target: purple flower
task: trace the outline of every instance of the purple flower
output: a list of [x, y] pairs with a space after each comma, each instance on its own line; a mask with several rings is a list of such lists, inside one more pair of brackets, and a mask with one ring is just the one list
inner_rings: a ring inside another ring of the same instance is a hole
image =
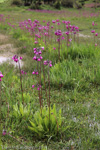
[[93, 20], [92, 25], [93, 27], [95, 24]]
[[69, 29], [69, 27], [70, 26], [66, 25], [66, 28]]
[[36, 87], [34, 86], [36, 85], [32, 85], [32, 88]]
[[69, 39], [69, 42], [73, 41], [71, 40], [73, 39]]
[[37, 61], [41, 61], [40, 57], [39, 59], [38, 57]]
[[0, 71], [0, 78], [3, 78], [3, 75]]
[[3, 77], [3, 75], [0, 71], [0, 81], [2, 81], [1, 77], [2, 79]]
[[36, 74], [37, 76], [38, 73], [35, 69], [32, 73], [32, 74]]
[[5, 130], [4, 129], [2, 135], [5, 136], [7, 134]]
[[36, 60], [37, 59], [35, 55], [33, 58], [33, 60]]
[[76, 34], [76, 31], [72, 32], [75, 34]]
[[35, 71], [33, 71], [32, 74], [35, 74]]
[[57, 30], [55, 33], [55, 35], [59, 36], [63, 35], [62, 34], [61, 30]]
[[47, 60], [48, 61], [44, 61], [44, 65], [49, 65], [49, 67], [52, 67], [52, 62]]
[[22, 76], [24, 74], [28, 74], [22, 70], [21, 71]]
[[56, 50], [55, 46], [53, 49], [54, 50]]
[[91, 33], [95, 33], [95, 30], [92, 30]]
[[63, 23], [65, 23], [64, 19], [62, 22]]
[[40, 59], [43, 59], [42, 55], [41, 57], [40, 55]]
[[32, 49], [35, 51], [36, 51], [36, 48]]
[[57, 41], [58, 43], [60, 40], [60, 38], [58, 38]]
[[40, 90], [41, 86], [42, 85], [38, 85], [37, 90]]
[[38, 90], [40, 90], [39, 86], [37, 89]]
[[24, 74], [24, 72], [25, 71], [21, 70], [21, 74]]
[[52, 64], [49, 64], [49, 67], [52, 67]]
[[38, 72], [34, 73], [37, 75], [38, 75]]
[[47, 36], [48, 36], [48, 32], [45, 32], [44, 35]]
[[56, 22], [59, 22], [59, 19], [56, 19]]
[[98, 33], [96, 33], [95, 36], [98, 36]]
[[56, 21], [54, 20], [52, 20], [52, 23], [56, 23]]
[[40, 47], [42, 48], [43, 51], [44, 49], [44, 47]]
[[42, 54], [41, 50], [40, 52], [39, 50], [39, 54]]
[[[11, 58], [17, 63], [19, 61], [18, 57], [19, 56], [15, 55]], [[22, 59], [21, 55], [20, 57], [20, 61]]]
[[97, 44], [94, 45], [97, 46]]
[[22, 60], [22, 57], [20, 55], [20, 60]]
[[73, 25], [69, 25], [69, 28], [73, 27], [71, 26]]
[[60, 25], [62, 23], [58, 22], [57, 25]]
[[63, 41], [65, 38], [66, 37], [62, 37]]
[[39, 41], [35, 41], [34, 44], [37, 44], [38, 42]]

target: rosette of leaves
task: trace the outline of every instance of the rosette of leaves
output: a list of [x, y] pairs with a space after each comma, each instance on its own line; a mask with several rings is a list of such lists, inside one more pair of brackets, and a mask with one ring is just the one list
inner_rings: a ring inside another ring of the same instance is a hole
[[53, 107], [50, 107], [50, 119], [49, 116], [49, 107], [47, 106], [43, 107], [41, 112], [41, 110], [39, 110], [36, 112], [35, 112], [33, 120], [28, 121], [30, 122], [30, 126], [28, 126], [28, 129], [36, 136], [34, 137], [41, 138], [50, 137], [54, 137], [59, 134], [60, 134], [66, 130], [62, 125], [63, 121], [64, 121], [64, 117], [61, 116], [61, 108], [58, 113], [56, 110], [56, 107], [54, 103]]
[[14, 106], [13, 104], [13, 110], [10, 115], [13, 117], [11, 118], [18, 118], [16, 119], [20, 120], [24, 119], [28, 121], [28, 120], [31, 115], [29, 114], [31, 114], [30, 105], [26, 106], [24, 106], [20, 101], [19, 105], [17, 102]]

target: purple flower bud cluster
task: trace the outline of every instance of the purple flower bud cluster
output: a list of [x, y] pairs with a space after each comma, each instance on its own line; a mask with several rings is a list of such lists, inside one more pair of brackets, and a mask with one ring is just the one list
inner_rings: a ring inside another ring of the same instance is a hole
[[91, 33], [95, 33], [95, 30], [92, 30]]
[[[39, 85], [36, 85], [38, 92], [40, 90], [42, 86], [38, 84]], [[35, 88], [35, 85], [32, 85], [32, 88]]]
[[22, 76], [24, 74], [28, 74], [22, 70], [21, 71]]
[[35, 70], [31, 73], [34, 74], [38, 75], [38, 71]]
[[56, 23], [56, 20], [52, 20], [52, 23]]
[[49, 67], [52, 67], [52, 62], [48, 60], [46, 60], [45, 62], [44, 60], [44, 65], [49, 65]]
[[55, 33], [55, 35], [60, 36], [62, 36], [62, 34], [61, 30], [57, 30]]
[[7, 133], [6, 130], [3, 130], [2, 136], [3, 135], [4, 137]]
[[22, 60], [22, 58], [21, 55], [19, 59], [17, 55], [14, 55], [12, 58], [16, 63], [20, 60], [18, 59]]
[[33, 60], [40, 61], [44, 58], [41, 56], [42, 52], [41, 50], [44, 50], [44, 47], [40, 47], [42, 48], [36, 48], [32, 49], [34, 50], [35, 57], [34, 55]]

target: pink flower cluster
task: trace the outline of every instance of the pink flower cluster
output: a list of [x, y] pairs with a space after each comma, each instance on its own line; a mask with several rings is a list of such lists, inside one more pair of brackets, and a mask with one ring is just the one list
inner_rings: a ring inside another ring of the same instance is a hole
[[2, 81], [1, 77], [2, 79], [3, 77], [3, 75], [0, 71], [0, 81]]
[[35, 70], [31, 73], [34, 74], [38, 75], [38, 71]]
[[55, 33], [55, 35], [60, 36], [62, 36], [62, 34], [61, 30], [57, 30]]
[[[40, 90], [41, 86], [42, 85], [37, 85], [37, 90]], [[32, 88], [35, 88], [35, 85], [32, 85]]]
[[48, 60], [46, 60], [45, 62], [44, 60], [44, 65], [49, 65], [49, 67], [52, 67], [52, 62]]
[[41, 56], [42, 52], [41, 50], [44, 50], [44, 47], [40, 47], [42, 48], [36, 48], [32, 49], [34, 50], [35, 57], [34, 55], [33, 60], [40, 61], [44, 58]]
[[95, 30], [92, 30], [91, 33], [95, 33]]
[[18, 59], [22, 60], [22, 58], [21, 55], [19, 59], [17, 55], [14, 55], [12, 58], [16, 63], [20, 60]]
[[98, 36], [98, 33], [96, 33], [95, 32], [95, 30], [92, 30], [91, 33], [94, 33], [96, 34], [94, 35], [97, 36]]
[[28, 74], [22, 70], [21, 71], [22, 76], [24, 74]]

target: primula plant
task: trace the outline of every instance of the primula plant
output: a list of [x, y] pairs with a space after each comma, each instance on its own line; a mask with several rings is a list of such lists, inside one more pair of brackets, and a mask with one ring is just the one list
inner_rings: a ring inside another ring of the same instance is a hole
[[24, 75], [24, 71], [22, 70], [21, 69], [20, 59], [21, 61], [22, 59], [21, 55], [19, 58], [17, 55], [15, 55], [11, 58], [15, 61], [14, 62], [18, 63], [20, 75], [20, 84], [22, 97], [23, 104], [24, 104], [23, 91], [22, 78], [23, 73]]
[[17, 102], [14, 106], [13, 104], [13, 110], [10, 115], [15, 118], [22, 120], [23, 119], [28, 120], [30, 116], [31, 113], [30, 106], [31, 105], [25, 106], [20, 102], [19, 106]]
[[42, 110], [42, 114], [41, 115], [41, 110], [39, 110], [36, 112], [35, 113], [33, 117], [33, 120], [30, 120], [30, 126], [28, 126], [28, 128], [32, 133], [33, 131], [33, 135], [37, 136], [37, 138], [53, 137], [54, 137], [59, 134], [60, 134], [66, 130], [66, 129], [62, 127], [62, 122], [63, 124], [64, 119], [61, 115], [61, 108], [58, 113], [56, 110], [56, 107], [54, 103], [53, 108], [51, 106], [50, 111], [51, 109], [50, 114], [51, 112], [50, 117], [50, 121], [49, 118], [49, 108], [48, 106], [44, 106]]

